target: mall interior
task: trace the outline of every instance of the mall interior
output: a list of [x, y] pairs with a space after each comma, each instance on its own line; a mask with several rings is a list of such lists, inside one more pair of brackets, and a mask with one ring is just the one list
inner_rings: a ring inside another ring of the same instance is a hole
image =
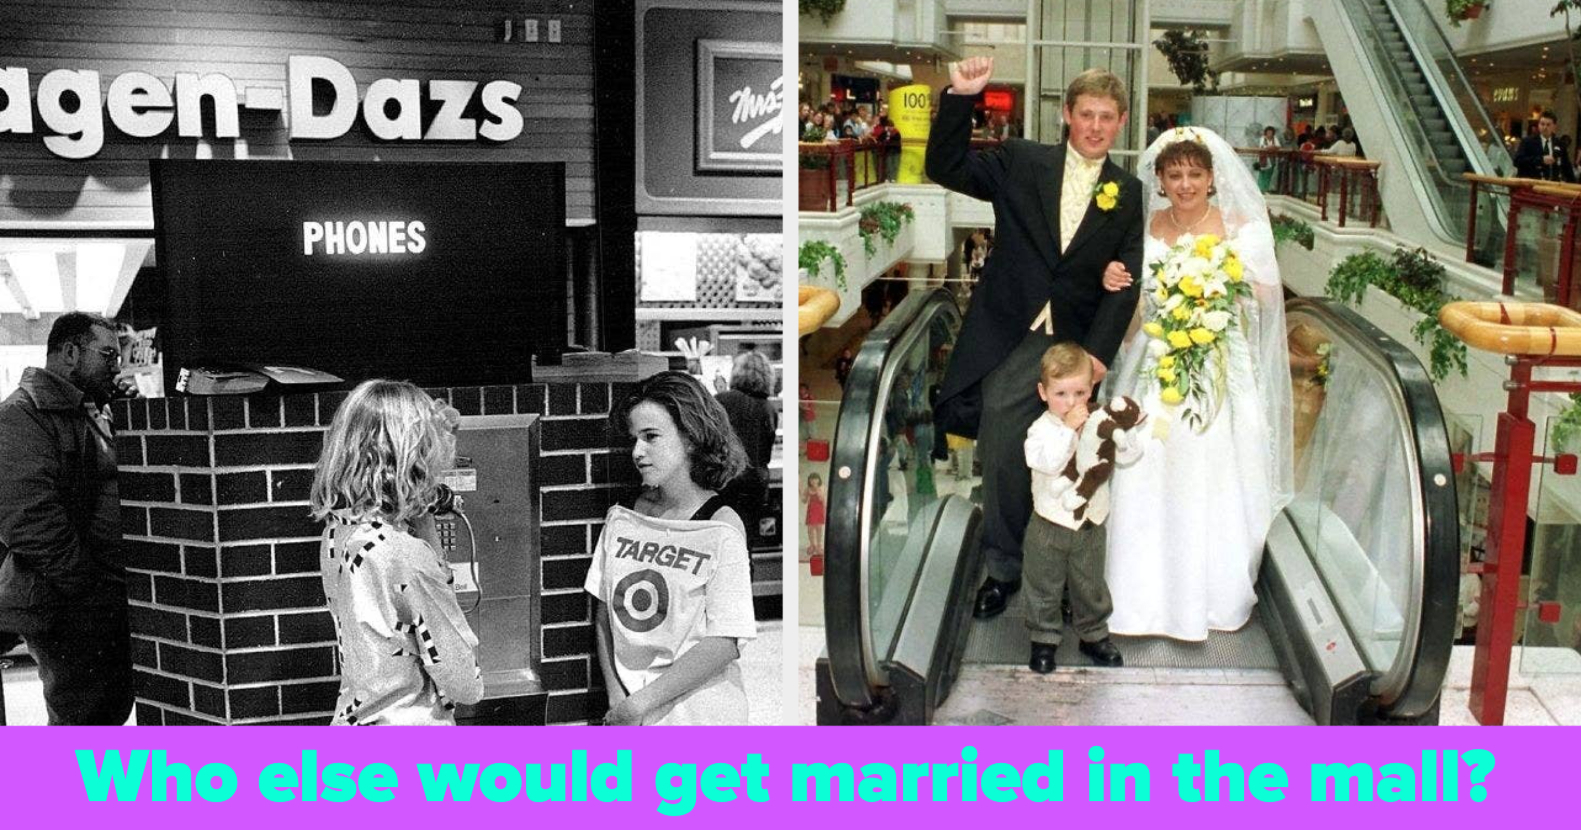
[[[1575, 246], [1581, 199], [1574, 172], [1581, 135], [1575, 40], [1581, 13], [1546, 2], [1407, 0], [880, 0], [802, 4], [799, 52], [800, 473], [800, 722], [1007, 724], [1581, 723], [1581, 482], [1575, 474], [1581, 381], [1567, 329], [1581, 321]], [[973, 149], [990, 153], [1003, 140], [1060, 141], [1065, 85], [1091, 66], [1112, 70], [1130, 89], [1129, 116], [1110, 157], [1128, 170], [1161, 129], [1207, 126], [1234, 146], [1266, 195], [1284, 285], [1293, 393], [1297, 496], [1269, 530], [1252, 623], [1198, 643], [1116, 636], [1126, 667], [1094, 668], [1067, 642], [1051, 676], [1029, 672], [1022, 595], [997, 619], [973, 620], [971, 599], [982, 579], [979, 531], [982, 472], [971, 441], [936, 434], [931, 407], [994, 233], [992, 204], [947, 191], [921, 174], [929, 112], [949, 80], [949, 61], [992, 55], [995, 73], [974, 114]], [[1494, 346], [1439, 310], [1452, 301], [1490, 302], [1491, 324], [1539, 323], [1530, 353]], [[1551, 117], [1551, 168], [1517, 168], [1513, 159]]]

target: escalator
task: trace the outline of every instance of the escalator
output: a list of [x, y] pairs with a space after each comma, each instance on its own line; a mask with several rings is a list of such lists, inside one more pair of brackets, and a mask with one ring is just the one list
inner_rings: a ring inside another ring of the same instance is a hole
[[[1326, 302], [1295, 299], [1287, 307], [1296, 395], [1297, 495], [1270, 529], [1259, 578], [1257, 614], [1238, 632], [1215, 632], [1202, 644], [1151, 637], [1115, 637], [1128, 668], [1092, 670], [1097, 677], [1124, 671], [1169, 685], [1174, 672], [1278, 671], [1295, 702], [1318, 724], [1436, 723], [1439, 694], [1447, 670], [1457, 612], [1458, 520], [1447, 438], [1438, 402], [1424, 368], [1408, 351], [1352, 312]], [[998, 619], [974, 621], [970, 609], [983, 567], [970, 445], [953, 446], [932, 428], [930, 390], [940, 381], [961, 322], [952, 297], [942, 290], [912, 294], [866, 341], [847, 381], [831, 459], [824, 596], [827, 650], [817, 665], [818, 723], [934, 723], [965, 666], [1024, 665], [1030, 641], [1018, 617], [1022, 593]], [[1057, 660], [1062, 667], [1087, 666], [1068, 633]], [[1022, 681], [1057, 683], [1069, 676], [1064, 668], [1046, 678], [1024, 673]]]
[[1471, 205], [1469, 186], [1461, 177], [1468, 172], [1491, 176], [1513, 176], [1513, 164], [1496, 126], [1464, 73], [1438, 20], [1442, 5], [1421, 0], [1323, 0], [1310, 6], [1316, 27], [1369, 158], [1391, 161], [1410, 175], [1396, 187], [1414, 189], [1428, 228], [1444, 242], [1464, 246], [1469, 211], [1475, 208], [1486, 220], [1479, 222], [1479, 235], [1501, 235], [1507, 206], [1500, 203], [1505, 197], [1480, 192], [1478, 206]]

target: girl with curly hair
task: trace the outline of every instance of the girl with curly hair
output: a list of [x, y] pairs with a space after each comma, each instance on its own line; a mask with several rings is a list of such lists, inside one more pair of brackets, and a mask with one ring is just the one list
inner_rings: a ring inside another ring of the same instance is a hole
[[333, 724], [453, 725], [455, 703], [478, 703], [484, 690], [475, 653], [478, 643], [457, 603], [448, 566], [442, 557], [430, 507], [435, 504], [441, 475], [453, 465], [458, 415], [410, 383], [374, 380], [361, 383], [337, 409], [324, 442], [311, 490], [312, 516], [325, 523], [320, 558], [323, 587], [336, 628], [342, 678]]

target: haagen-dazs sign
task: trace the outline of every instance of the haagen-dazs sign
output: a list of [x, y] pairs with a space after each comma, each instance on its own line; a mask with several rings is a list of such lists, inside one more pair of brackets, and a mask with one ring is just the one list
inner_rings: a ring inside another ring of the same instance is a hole
[[780, 171], [783, 122], [784, 81], [779, 42], [704, 40], [697, 41], [698, 110], [697, 165], [699, 172]]
[[[148, 72], [132, 71], [117, 75], [104, 92], [97, 71], [57, 69], [40, 78], [35, 96], [30, 96], [29, 70], [18, 67], [0, 68], [0, 133], [31, 134], [35, 132], [35, 106], [45, 146], [57, 155], [72, 159], [88, 159], [103, 149], [106, 117], [122, 133], [133, 138], [155, 138], [175, 124], [178, 137], [203, 138], [203, 100], [212, 102], [215, 139], [239, 138], [239, 112], [289, 112], [289, 139], [329, 140], [344, 136], [360, 119], [374, 137], [387, 141], [509, 141], [521, 135], [524, 119], [515, 105], [523, 87], [510, 81], [430, 80], [383, 78], [372, 81], [361, 95], [352, 73], [337, 60], [314, 56], [290, 56], [285, 90], [273, 84], [250, 84], [242, 89], [222, 74], [175, 73], [173, 88]], [[315, 103], [314, 84], [320, 84], [330, 92]], [[433, 110], [433, 120], [424, 128], [424, 108]]]

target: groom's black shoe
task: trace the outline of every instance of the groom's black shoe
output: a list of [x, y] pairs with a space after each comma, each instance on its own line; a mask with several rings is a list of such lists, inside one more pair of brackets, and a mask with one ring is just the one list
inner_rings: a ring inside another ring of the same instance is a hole
[[1096, 666], [1117, 667], [1124, 665], [1122, 655], [1110, 638], [1106, 637], [1101, 640], [1093, 642], [1082, 641], [1079, 645], [1079, 650], [1090, 658]]
[[1011, 596], [1019, 590], [1021, 584], [1019, 579], [1012, 582], [1006, 582], [987, 577], [977, 593], [973, 616], [978, 619], [990, 619], [997, 616], [1004, 611]]
[[1053, 672], [1056, 666], [1056, 658], [1057, 646], [1048, 644], [1034, 642], [1031, 646], [1031, 653], [1028, 666], [1035, 672], [1042, 674], [1047, 674]]

